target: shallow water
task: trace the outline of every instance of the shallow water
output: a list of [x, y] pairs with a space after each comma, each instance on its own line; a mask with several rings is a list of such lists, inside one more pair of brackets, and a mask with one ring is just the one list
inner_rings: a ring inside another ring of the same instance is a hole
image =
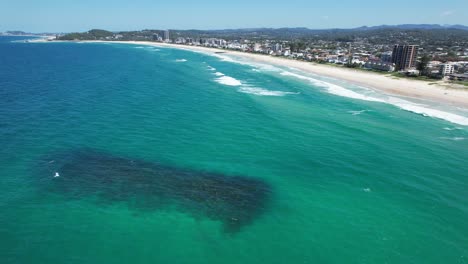
[[228, 232], [239, 232], [242, 227], [249, 224], [265, 210], [270, 199], [271, 189], [268, 183], [258, 179], [239, 176], [228, 175], [181, 169], [133, 159], [114, 156], [107, 153], [89, 149], [80, 149], [47, 156], [38, 165], [37, 171], [42, 171], [34, 176], [42, 188], [37, 191], [39, 195], [52, 192], [58, 193], [69, 199], [76, 199], [97, 198], [99, 205], [107, 204], [124, 203], [132, 209], [141, 211], [152, 212], [170, 207], [174, 207], [183, 212], [188, 212], [197, 217], [206, 217], [223, 223], [224, 230]]

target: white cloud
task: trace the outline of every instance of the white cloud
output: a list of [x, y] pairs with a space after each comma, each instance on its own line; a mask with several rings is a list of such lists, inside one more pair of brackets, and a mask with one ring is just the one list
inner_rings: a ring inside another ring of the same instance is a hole
[[441, 13], [442, 18], [443, 17], [445, 17], [453, 15], [455, 12], [451, 10], [448, 10]]

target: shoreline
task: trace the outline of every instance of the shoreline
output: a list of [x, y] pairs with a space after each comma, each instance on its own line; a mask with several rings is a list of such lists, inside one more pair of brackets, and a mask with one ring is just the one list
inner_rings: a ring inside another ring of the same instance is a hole
[[460, 107], [468, 109], [468, 89], [451, 87], [447, 87], [438, 83], [419, 80], [403, 79], [398, 79], [389, 74], [382, 74], [347, 68], [343, 68], [303, 61], [293, 60], [285, 58], [252, 53], [205, 47], [143, 41], [80, 41], [78, 42], [97, 43], [112, 43], [142, 45], [172, 48], [209, 53], [216, 55], [221, 51], [226, 55], [232, 55], [248, 59], [254, 62], [273, 65], [283, 67], [288, 67], [297, 69], [306, 73], [317, 75], [334, 79], [339, 81], [343, 81], [389, 95], [401, 96], [421, 100], [425, 100], [450, 106]]

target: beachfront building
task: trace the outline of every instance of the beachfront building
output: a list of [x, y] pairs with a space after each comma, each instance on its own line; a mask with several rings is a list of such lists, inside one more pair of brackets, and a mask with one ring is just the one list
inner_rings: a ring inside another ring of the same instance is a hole
[[398, 45], [398, 44], [394, 46], [392, 56], [392, 61], [395, 65], [395, 69], [398, 71], [405, 70], [416, 67], [416, 60], [419, 46], [417, 45]]
[[186, 39], [181, 37], [177, 38], [176, 37], [175, 43], [178, 44], [186, 44]]
[[282, 50], [282, 45], [278, 43], [277, 43], [272, 46], [272, 50], [275, 52], [281, 52]]
[[392, 52], [385, 52], [381, 54], [381, 61], [387, 63], [391, 63], [392, 61]]
[[169, 30], [165, 30], [164, 33], [164, 41], [166, 42], [170, 42], [170, 34]]
[[255, 43], [253, 49], [254, 52], [261, 52], [262, 50], [262, 45], [259, 43]]
[[439, 70], [439, 74], [443, 76], [446, 76], [454, 73], [455, 69], [454, 65], [452, 64], [441, 64]]

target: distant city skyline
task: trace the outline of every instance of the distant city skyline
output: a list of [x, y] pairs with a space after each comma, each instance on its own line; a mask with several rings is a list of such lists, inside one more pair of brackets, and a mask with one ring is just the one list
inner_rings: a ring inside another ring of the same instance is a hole
[[271, 28], [290, 27], [305, 27], [313, 29], [342, 28], [353, 28], [363, 26], [368, 26], [404, 24], [455, 24], [468, 25], [468, 18], [463, 10], [468, 10], [468, 0], [449, 0], [442, 2], [428, 2], [424, 0], [417, 0], [409, 1], [397, 0], [385, 2], [365, 0], [357, 2], [343, 2], [335, 0], [324, 1], [290, 0], [286, 4], [262, 0], [254, 1], [240, 0], [229, 2], [208, 0], [192, 1], [186, 0], [159, 2], [147, 0], [138, 0], [130, 1], [118, 0], [92, 1], [88, 0], [74, 1], [44, 0], [40, 1], [24, 0], [8, 0], [0, 2], [0, 31], [17, 30], [32, 32], [80, 32], [95, 28], [100, 28], [115, 31], [121, 30], [160, 29], [226, 29], [267, 27]]

